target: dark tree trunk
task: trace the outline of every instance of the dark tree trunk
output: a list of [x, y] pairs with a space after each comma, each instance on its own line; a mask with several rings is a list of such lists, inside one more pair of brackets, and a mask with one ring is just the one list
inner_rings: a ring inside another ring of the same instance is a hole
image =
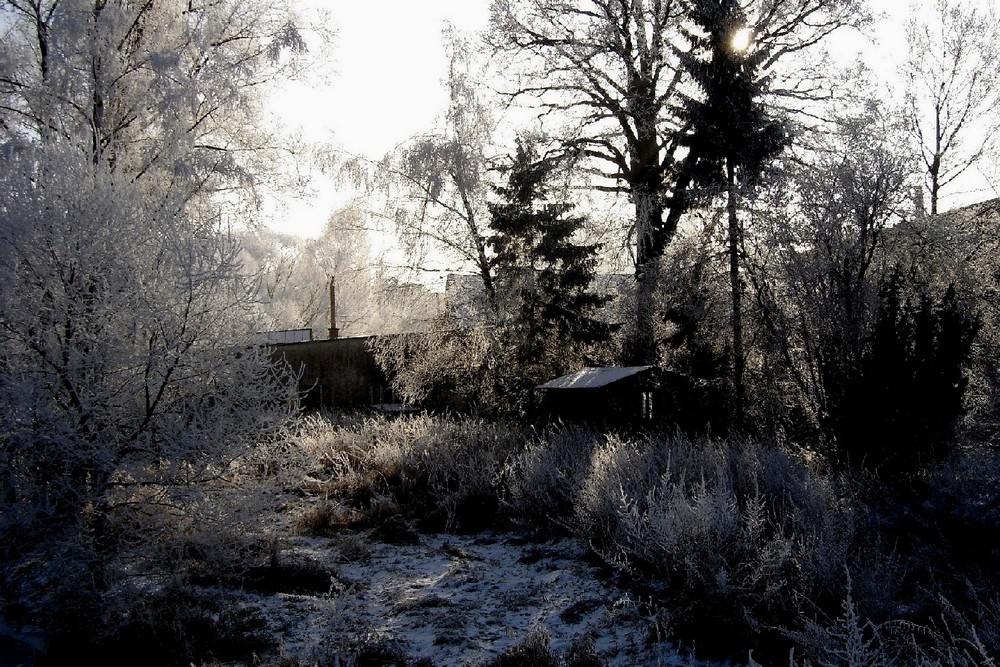
[[732, 301], [731, 326], [732, 332], [732, 364], [734, 399], [734, 413], [733, 418], [735, 429], [740, 430], [744, 425], [744, 411], [745, 397], [743, 377], [744, 373], [744, 362], [742, 308], [743, 284], [740, 275], [740, 265], [739, 256], [741, 231], [737, 217], [736, 206], [737, 189], [735, 170], [733, 161], [730, 157], [726, 162], [727, 178], [728, 244], [730, 281]]
[[663, 252], [663, 244], [660, 240], [663, 208], [655, 191], [636, 189], [633, 193], [636, 216], [636, 296], [634, 329], [626, 356], [627, 363], [639, 365], [655, 365], [657, 361], [657, 346], [655, 334], [655, 293], [659, 279], [660, 257]]

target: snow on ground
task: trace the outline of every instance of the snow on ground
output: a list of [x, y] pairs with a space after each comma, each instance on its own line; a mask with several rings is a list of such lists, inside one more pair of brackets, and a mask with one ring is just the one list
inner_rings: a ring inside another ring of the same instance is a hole
[[590, 638], [595, 649], [613, 666], [638, 665], [677, 666], [699, 664], [659, 640], [660, 627], [644, 606], [615, 584], [599, 567], [586, 562], [587, 546], [579, 540], [561, 539], [535, 544], [512, 535], [420, 535], [416, 544], [396, 545], [368, 541], [364, 534], [347, 535], [334, 538], [294, 538], [284, 558], [303, 558], [322, 564], [336, 573], [327, 596], [278, 595], [268, 613], [282, 625], [284, 636], [283, 655], [328, 663], [339, 651], [346, 655], [359, 640], [395, 646], [413, 660], [428, 658], [439, 667], [482, 664], [523, 639], [534, 628], [544, 628], [555, 652], [562, 653], [573, 643]]

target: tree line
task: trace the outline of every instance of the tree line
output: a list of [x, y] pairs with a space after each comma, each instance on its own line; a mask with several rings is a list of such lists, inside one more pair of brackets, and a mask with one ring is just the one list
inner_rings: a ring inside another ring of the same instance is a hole
[[[494, 3], [490, 29], [481, 43], [449, 34], [451, 104], [437, 131], [415, 138], [380, 164], [383, 191], [394, 193], [391, 214], [401, 231], [463, 259], [483, 284], [480, 327], [461, 332], [458, 317], [443, 315], [432, 338], [397, 339], [377, 350], [404, 397], [501, 414], [530, 414], [535, 385], [584, 365], [654, 364], [685, 377], [683, 395], [696, 397], [676, 410], [692, 429], [765, 433], [810, 443], [844, 465], [911, 472], [940, 457], [961, 417], [986, 416], [992, 349], [987, 297], [996, 271], [985, 258], [992, 241], [980, 222], [991, 214], [989, 205], [935, 219], [944, 175], [985, 167], [996, 114], [984, 109], [999, 91], [991, 75], [975, 73], [994, 50], [990, 40], [977, 37], [997, 16], [971, 3], [936, 2], [908, 20], [909, 57], [900, 66], [906, 92], [897, 100], [887, 99], [864, 69], [846, 68], [823, 55], [822, 47], [840, 33], [871, 27], [873, 19], [863, 3], [834, 0], [586, 2], [507, 0]], [[632, 278], [612, 315], [593, 285], [615, 251], [626, 256]], [[590, 300], [576, 299], [567, 284], [544, 283], [539, 260], [545, 233], [570, 226], [570, 210], [581, 219], [545, 268], [590, 291]], [[531, 109], [532, 119], [507, 157], [496, 108]], [[613, 222], [590, 219], [586, 206], [605, 193], [632, 208]], [[975, 272], [936, 263], [960, 245], [984, 263]], [[514, 184], [544, 177], [550, 181], [530, 194]], [[962, 234], [966, 240], [948, 250], [939, 245]], [[504, 71], [486, 81], [486, 61]], [[562, 312], [545, 311], [546, 302], [562, 302]], [[521, 210], [516, 227], [507, 216]]]

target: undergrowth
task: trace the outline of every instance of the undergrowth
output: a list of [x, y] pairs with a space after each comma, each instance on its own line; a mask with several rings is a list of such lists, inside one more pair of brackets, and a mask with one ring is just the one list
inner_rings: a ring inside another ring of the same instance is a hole
[[[473, 419], [426, 417], [374, 418], [334, 422], [321, 417], [305, 418], [273, 457], [231, 474], [247, 481], [199, 501], [199, 522], [188, 519], [160, 544], [144, 547], [161, 562], [159, 579], [137, 580], [132, 588], [114, 587], [97, 599], [83, 587], [62, 587], [77, 597], [52, 603], [77, 619], [87, 616], [98, 629], [88, 649], [126, 657], [140, 645], [161, 646], [162, 665], [245, 658], [251, 653], [274, 653], [274, 640], [258, 615], [207, 593], [225, 588], [264, 593], [327, 595], [338, 591], [337, 574], [311, 561], [293, 561], [282, 551], [280, 534], [336, 537], [345, 559], [365, 560], [370, 540], [413, 545], [423, 532], [474, 532], [517, 529], [540, 541], [557, 534], [579, 537], [642, 600], [669, 638], [697, 648], [699, 657], [743, 661], [753, 646], [752, 665], [993, 665], [1000, 641], [1000, 598], [995, 591], [991, 551], [959, 551], [950, 538], [966, 528], [996, 532], [996, 465], [950, 463], [907, 497], [871, 492], [872, 485], [818, 467], [795, 451], [754, 439], [692, 437], [676, 432], [618, 434], [562, 423], [539, 429]], [[489, 664], [600, 665], [600, 655], [583, 644], [564, 654], [554, 653], [539, 630]], [[409, 664], [402, 647], [379, 642], [354, 650], [357, 664]], [[53, 656], [89, 631], [86, 623], [52, 618], [68, 632], [52, 645]], [[283, 505], [253, 497], [253, 487], [283, 490]], [[164, 516], [119, 514], [122, 531], [133, 522], [166, 521]], [[223, 531], [221, 520], [237, 504], [245, 518]], [[216, 624], [216, 639], [207, 636], [210, 622]]]
[[[299, 488], [318, 501], [296, 519], [297, 531], [324, 535], [344, 529], [369, 530], [372, 537], [387, 541], [413, 539], [419, 531], [474, 531], [512, 528], [573, 535], [588, 540], [594, 552], [651, 601], [669, 634], [696, 647], [704, 658], [737, 658], [753, 645], [755, 658], [776, 665], [788, 661], [788, 648], [797, 648], [791, 664], [836, 664], [837, 644], [853, 641], [844, 628], [851, 623], [874, 644], [865, 645], [898, 661], [920, 658], [915, 664], [988, 664], [963, 662], [954, 656], [996, 650], [993, 602], [979, 604], [974, 613], [958, 613], [941, 592], [903, 593], [912, 578], [912, 561], [880, 536], [886, 522], [857, 481], [816, 466], [795, 451], [754, 439], [690, 437], [679, 432], [622, 434], [563, 424], [532, 430], [511, 424], [422, 416], [395, 420], [371, 419], [335, 427], [316, 417], [304, 427], [300, 444], [310, 464]], [[541, 637], [533, 637], [518, 650], [543, 652]], [[905, 642], [888, 628], [909, 627]]]

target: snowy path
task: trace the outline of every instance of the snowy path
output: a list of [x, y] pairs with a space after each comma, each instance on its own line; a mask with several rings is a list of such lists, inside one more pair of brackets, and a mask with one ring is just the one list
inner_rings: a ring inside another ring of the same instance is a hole
[[511, 536], [421, 535], [417, 545], [395, 545], [363, 541], [360, 536], [332, 538], [296, 538], [288, 555], [322, 563], [338, 574], [327, 597], [283, 595], [275, 599], [281, 606], [270, 613], [284, 619], [286, 655], [328, 660], [332, 653], [362, 638], [398, 647], [412, 659], [428, 658], [438, 667], [481, 664], [522, 640], [532, 628], [545, 628], [554, 651], [562, 653], [574, 642], [589, 637], [597, 651], [612, 665], [690, 665], [694, 662], [678, 656], [670, 645], [657, 642], [658, 633], [655, 619], [640, 612], [640, 605], [586, 561], [586, 546], [577, 540], [562, 539], [535, 545]]

